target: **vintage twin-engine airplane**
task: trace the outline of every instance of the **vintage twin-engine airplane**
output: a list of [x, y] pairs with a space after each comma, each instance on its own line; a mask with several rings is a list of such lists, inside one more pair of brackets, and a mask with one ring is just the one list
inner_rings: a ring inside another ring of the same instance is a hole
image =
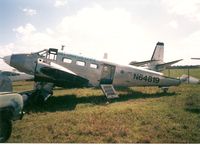
[[170, 86], [175, 86], [179, 85], [181, 81], [178, 79], [167, 77], [161, 73], [149, 70], [134, 66], [128, 65], [121, 65], [105, 61], [101, 61], [80, 56], [70, 54], [66, 54], [62, 52], [58, 52], [58, 49], [52, 48], [38, 52], [29, 54], [14, 54], [10, 56], [6, 56], [3, 58], [6, 63], [20, 71], [34, 76], [35, 86], [35, 93], [34, 97], [38, 98], [38, 100], [45, 100], [52, 95], [52, 91], [54, 86], [67, 87], [93, 87], [100, 86], [107, 98], [114, 98], [118, 97], [115, 91], [113, 86], [125, 86], [129, 87], [134, 86], [156, 86], [166, 88]]
[[165, 63], [163, 60], [164, 58], [164, 43], [162, 42], [157, 42], [157, 43], [154, 50], [153, 54], [151, 58], [151, 60], [144, 61], [140, 62], [137, 62], [133, 61], [129, 63], [131, 65], [138, 66], [151, 70], [158, 71], [158, 72], [162, 71], [173, 64], [174, 64], [182, 60], [182, 59], [177, 60]]

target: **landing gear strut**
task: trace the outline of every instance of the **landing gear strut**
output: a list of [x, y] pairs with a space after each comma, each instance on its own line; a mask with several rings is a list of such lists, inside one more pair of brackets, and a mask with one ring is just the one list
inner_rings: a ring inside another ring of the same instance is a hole
[[38, 105], [40, 106], [44, 104], [47, 99], [53, 95], [53, 90], [52, 92], [54, 85], [53, 83], [48, 83], [36, 82], [34, 88], [34, 90], [26, 95], [28, 96], [26, 100], [27, 100], [27, 103], [24, 104], [29, 104]]

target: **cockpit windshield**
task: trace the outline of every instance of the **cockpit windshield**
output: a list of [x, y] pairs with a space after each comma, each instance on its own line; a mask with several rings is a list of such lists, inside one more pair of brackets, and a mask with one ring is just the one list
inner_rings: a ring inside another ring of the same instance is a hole
[[48, 50], [46, 49], [43, 50], [36, 53], [36, 54], [40, 56], [41, 57], [46, 58], [47, 56], [47, 54]]
[[45, 49], [41, 51], [34, 53], [36, 54], [40, 57], [49, 59], [54, 60], [58, 59], [57, 58], [57, 56], [58, 50], [53, 48], [49, 48], [51, 49]]

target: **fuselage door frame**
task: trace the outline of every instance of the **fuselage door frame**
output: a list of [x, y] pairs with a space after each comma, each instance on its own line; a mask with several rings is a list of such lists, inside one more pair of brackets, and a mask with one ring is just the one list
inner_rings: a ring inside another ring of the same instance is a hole
[[112, 84], [114, 79], [116, 67], [115, 65], [105, 64], [105, 62], [102, 66], [101, 74], [100, 83], [101, 84]]

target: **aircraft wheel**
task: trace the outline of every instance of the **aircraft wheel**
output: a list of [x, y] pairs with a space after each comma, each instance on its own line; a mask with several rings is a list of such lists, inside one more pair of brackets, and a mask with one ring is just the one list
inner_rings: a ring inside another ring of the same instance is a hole
[[44, 103], [44, 99], [43, 98], [45, 97], [42, 96], [40, 91], [36, 91], [32, 93], [28, 101], [28, 104], [37, 105], [42, 106]]
[[3, 120], [5, 119], [0, 119], [0, 143], [2, 143], [6, 142], [9, 138], [11, 134], [12, 130], [12, 124], [11, 120], [6, 120], [8, 119]]
[[163, 92], [166, 93], [168, 92], [169, 88], [162, 88]]
[[44, 100], [42, 95], [38, 95], [33, 97], [35, 98], [31, 101], [34, 101], [32, 103], [35, 105], [40, 106], [44, 105]]
[[44, 104], [45, 102], [43, 96], [42, 95], [38, 95], [36, 101], [39, 106], [45, 105]]

